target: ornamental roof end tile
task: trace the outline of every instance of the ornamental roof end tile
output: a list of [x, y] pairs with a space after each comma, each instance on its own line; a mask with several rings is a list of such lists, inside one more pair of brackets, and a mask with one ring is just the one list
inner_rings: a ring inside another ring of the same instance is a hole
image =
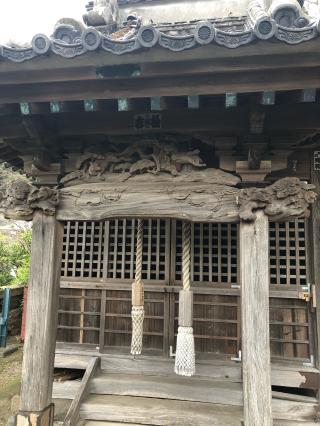
[[87, 5], [87, 13], [84, 17], [84, 25], [73, 19], [63, 19], [58, 22], [51, 37], [39, 33], [33, 37], [30, 47], [20, 47], [0, 46], [0, 60], [9, 60], [15, 62], [23, 62], [41, 56], [55, 54], [70, 59], [90, 51], [103, 51], [116, 55], [128, 54], [132, 52], [151, 49], [157, 46], [174, 52], [178, 52], [206, 45], [217, 45], [232, 49], [260, 40], [268, 40], [272, 39], [289, 44], [296, 44], [316, 38], [320, 35], [319, 24], [320, 7], [317, 0], [246, 0], [246, 6], [243, 16], [227, 16], [223, 18], [207, 17], [202, 20], [196, 20], [185, 22], [161, 23], [153, 23], [151, 15], [148, 23], [138, 15], [139, 10], [133, 11], [121, 25], [119, 24], [121, 4], [138, 4], [144, 0], [94, 0]]

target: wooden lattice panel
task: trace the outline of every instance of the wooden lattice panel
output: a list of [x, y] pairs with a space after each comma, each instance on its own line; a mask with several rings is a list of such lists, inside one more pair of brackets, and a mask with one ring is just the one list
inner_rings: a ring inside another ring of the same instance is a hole
[[[238, 226], [235, 224], [210, 224], [196, 223], [191, 225], [191, 278], [192, 282], [199, 283], [234, 284], [238, 284]], [[176, 221], [175, 244], [175, 254], [176, 264], [175, 281], [181, 281], [182, 241], [182, 221]]]
[[271, 285], [278, 285], [282, 288], [285, 286], [289, 287], [293, 285], [303, 286], [307, 285], [306, 259], [306, 241], [305, 220], [297, 220], [292, 222], [280, 223], [270, 223], [270, 281]]
[[61, 273], [62, 277], [83, 278], [101, 278], [103, 275], [103, 264], [104, 228], [104, 223], [91, 221], [91, 222], [70, 221], [65, 223], [63, 244], [62, 263]]
[[[193, 324], [194, 330], [196, 352], [201, 353], [236, 356], [240, 348], [240, 321], [239, 298], [236, 296], [229, 296], [201, 294], [194, 294], [194, 320]], [[178, 325], [179, 299], [179, 295], [176, 293], [175, 304], [175, 339], [177, 335]]]
[[304, 301], [296, 299], [290, 299], [270, 298], [270, 331], [271, 351], [272, 357], [308, 360], [311, 354], [310, 337], [310, 320], [309, 305]]
[[101, 309], [101, 295], [99, 290], [61, 289], [60, 293], [57, 341], [84, 344], [99, 344], [100, 317]]
[[[111, 279], [124, 280], [134, 280], [135, 271], [136, 227], [137, 221], [134, 219], [120, 219], [106, 222], [108, 241], [107, 255], [108, 265], [106, 276]], [[143, 271], [142, 276], [143, 280], [150, 281], [165, 281], [167, 273], [166, 265], [168, 264], [167, 259], [168, 253], [169, 231], [170, 224], [169, 221], [158, 219], [152, 220], [144, 220], [143, 245], [143, 262], [142, 267]]]
[[[110, 290], [106, 291], [104, 341], [103, 347], [124, 348], [129, 352], [131, 343], [131, 330], [132, 326], [131, 315], [131, 291], [125, 291]], [[145, 291], [145, 309], [144, 330], [143, 345], [144, 351], [153, 351], [162, 353], [164, 350], [164, 335], [168, 329], [168, 325], [165, 319], [165, 294], [160, 292], [149, 292]]]

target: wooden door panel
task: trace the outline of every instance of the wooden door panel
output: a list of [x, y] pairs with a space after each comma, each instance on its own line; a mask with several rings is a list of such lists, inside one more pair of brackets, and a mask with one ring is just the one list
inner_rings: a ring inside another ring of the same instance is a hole
[[[215, 355], [231, 357], [237, 356], [240, 346], [240, 342], [239, 323], [240, 319], [239, 312], [239, 296], [214, 295], [197, 293], [194, 296], [194, 324], [193, 322], [195, 341], [195, 348], [198, 355], [206, 354], [210, 357], [214, 357]], [[178, 326], [178, 316], [179, 294], [175, 293], [174, 335], [176, 341]]]
[[[106, 295], [106, 301], [104, 339], [104, 345], [105, 350], [112, 347], [121, 348], [125, 348], [127, 352], [130, 351], [131, 339], [131, 290], [129, 287], [128, 290], [107, 290]], [[143, 345], [144, 351], [148, 351], [159, 352], [159, 354], [163, 354], [165, 350], [164, 338], [165, 332], [165, 309], [164, 305], [165, 300], [165, 296], [164, 292], [145, 291], [145, 309], [144, 332]]]
[[[62, 287], [70, 281], [74, 287], [78, 281], [80, 288], [62, 288], [60, 302], [58, 340], [98, 346], [107, 350], [113, 349], [128, 352], [131, 344], [131, 284], [134, 279], [135, 263], [136, 221], [132, 219], [120, 219], [102, 222], [66, 222], [65, 227], [62, 267]], [[241, 346], [238, 249], [238, 226], [234, 224], [192, 224], [191, 257], [192, 286], [195, 292], [194, 303], [194, 328], [197, 355], [236, 357]], [[310, 304], [298, 299], [298, 293], [308, 282], [307, 276], [306, 223], [302, 220], [286, 223], [270, 223], [270, 289], [272, 293], [270, 300], [270, 342], [272, 356], [276, 359], [305, 361], [310, 359], [313, 349]], [[178, 293], [181, 286], [182, 222], [163, 219], [144, 220], [143, 259], [143, 279], [146, 285], [144, 349], [147, 353], [168, 355], [170, 346], [175, 347], [178, 313]], [[96, 283], [104, 283], [104, 290], [91, 289]]]

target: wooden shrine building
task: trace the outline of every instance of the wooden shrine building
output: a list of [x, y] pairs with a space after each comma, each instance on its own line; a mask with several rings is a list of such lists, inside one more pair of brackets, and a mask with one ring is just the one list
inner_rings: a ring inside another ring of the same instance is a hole
[[[309, 425], [320, 421], [319, 397], [320, 339], [320, 201], [315, 197], [320, 190], [320, 2], [316, 0], [104, 0], [95, 0], [88, 3], [84, 24], [67, 17], [58, 22], [51, 37], [38, 33], [27, 46], [0, 46], [0, 160], [30, 176], [33, 182], [19, 179], [0, 189], [0, 209], [6, 217], [33, 220], [33, 240], [20, 406], [17, 425], [53, 425], [55, 400], [64, 399], [71, 402], [63, 424], [102, 424], [221, 426]], [[82, 380], [53, 382], [54, 367], [82, 371]]]

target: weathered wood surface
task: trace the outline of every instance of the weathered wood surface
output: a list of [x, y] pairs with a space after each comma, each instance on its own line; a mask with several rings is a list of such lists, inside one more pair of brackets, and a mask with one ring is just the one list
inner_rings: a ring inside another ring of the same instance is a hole
[[48, 188], [38, 188], [29, 183], [26, 179], [18, 178], [16, 180], [10, 181], [4, 186], [0, 188], [0, 211], [6, 218], [16, 220], [32, 220], [33, 213], [36, 209], [41, 210], [48, 215], [54, 215], [56, 207], [59, 201], [59, 194], [57, 190]]
[[26, 330], [22, 375], [20, 410], [28, 412], [39, 412], [46, 408], [51, 402], [52, 386], [58, 311], [58, 301], [63, 229], [62, 225], [52, 216], [47, 216], [39, 211], [35, 211], [33, 221], [33, 232], [31, 266], [29, 284]]
[[241, 410], [237, 407], [227, 407], [223, 405], [214, 405], [199, 403], [193, 403], [182, 401], [168, 401], [160, 399], [150, 398], [141, 398], [114, 396], [91, 395], [82, 406], [80, 412], [81, 418], [93, 420], [105, 420], [117, 422], [134, 423], [139, 423], [145, 425], [170, 426], [168, 425], [185, 426], [206, 426], [209, 424], [213, 426], [241, 426]]
[[268, 218], [263, 211], [257, 211], [256, 216], [256, 221], [252, 223], [240, 223], [240, 256], [242, 332], [242, 352], [244, 415], [246, 426], [272, 426], [270, 348], [269, 323], [269, 236]]
[[[243, 396], [241, 383], [231, 383], [231, 381], [222, 381], [213, 379], [197, 378], [182, 380], [173, 375], [167, 377], [135, 375], [129, 374], [110, 374], [102, 373], [93, 378], [89, 386], [91, 394], [104, 395], [134, 396], [175, 400], [210, 403], [215, 404], [224, 404], [232, 406], [243, 406]], [[73, 399], [78, 392], [81, 385], [81, 381], [67, 381], [65, 382], [55, 382], [53, 389], [53, 397], [57, 399]], [[317, 404], [317, 399], [301, 395], [273, 391], [272, 395], [274, 399]]]
[[[320, 365], [320, 259], [320, 198], [318, 198], [315, 203], [312, 209], [311, 224], [312, 222], [312, 235], [313, 257], [312, 272], [313, 270], [313, 278], [316, 291], [315, 292], [315, 302], [317, 309], [315, 313], [316, 319], [316, 349], [317, 355], [316, 364], [318, 368]], [[311, 166], [311, 181], [315, 186], [317, 192], [320, 192], [320, 171], [316, 171], [313, 163]]]
[[180, 380], [176, 377], [164, 378], [159, 379], [157, 376], [113, 375], [102, 375], [94, 379], [91, 385], [91, 393], [96, 394], [143, 397], [176, 400], [221, 404], [226, 404], [232, 406], [242, 406], [242, 388], [241, 384], [214, 381], [212, 380]]
[[[54, 364], [56, 368], [69, 368], [86, 369], [88, 363], [91, 357], [101, 355], [101, 362], [102, 370], [109, 374], [139, 374], [143, 375], [172, 376], [173, 372], [174, 363], [173, 359], [169, 359], [143, 356], [135, 360], [130, 356], [122, 355], [100, 354], [96, 351], [88, 350], [82, 348], [65, 349], [59, 343]], [[319, 377], [319, 372], [316, 368], [301, 366], [292, 366], [280, 364], [272, 364], [271, 379], [272, 385], [299, 388], [318, 389]], [[241, 370], [241, 364], [229, 361], [222, 361], [216, 360], [211, 362], [207, 361], [197, 360], [197, 379], [203, 378], [205, 380], [208, 378], [219, 381], [228, 381], [236, 383], [242, 383]]]
[[63, 423], [64, 426], [76, 426], [79, 419], [80, 406], [81, 404], [89, 393], [91, 383], [90, 383], [97, 371], [98, 367], [100, 363], [100, 358], [92, 358], [89, 362], [87, 368], [73, 399]]
[[[87, 185], [82, 185], [61, 189], [61, 204], [56, 217], [60, 220], [94, 220], [116, 217], [142, 217], [146, 215], [150, 218], [154, 217], [187, 219], [193, 221], [206, 221], [223, 222], [236, 221], [238, 217], [238, 210], [236, 199], [239, 189], [233, 187], [237, 179], [230, 180], [232, 185], [228, 186], [228, 177], [233, 176], [226, 173], [212, 169], [208, 169], [204, 171], [194, 172], [189, 175], [176, 176], [138, 175], [131, 177], [127, 183], [121, 174], [110, 173], [104, 183], [98, 183]], [[226, 184], [223, 184], [223, 175], [225, 175]]]
[[206, 170], [180, 174], [174, 176], [162, 172], [158, 175], [147, 173], [132, 176], [128, 173], [118, 173], [102, 172], [102, 176], [96, 175], [92, 177], [105, 183], [82, 183], [82, 177], [74, 181], [82, 184], [60, 189], [60, 196], [61, 200], [57, 216], [58, 220], [98, 220], [123, 217], [173, 218], [201, 222], [213, 222], [217, 223], [238, 222], [240, 218], [246, 221], [252, 221], [256, 217], [254, 211], [262, 208], [271, 220], [289, 220], [298, 217], [307, 217], [309, 213], [308, 207], [316, 200], [312, 185], [305, 184], [296, 178], [285, 178], [266, 188], [260, 189], [253, 188], [241, 190], [235, 187], [240, 179], [218, 169], [204, 169]]
[[[314, 426], [316, 423], [312, 421], [312, 422], [281, 421], [274, 421], [274, 426]], [[123, 423], [114, 422], [94, 421], [85, 421], [84, 426], [123, 426]], [[140, 424], [134, 423], [127, 423], [128, 425], [133, 426], [142, 426], [140, 422]]]
[[[144, 135], [148, 130], [135, 130], [135, 116], [139, 113], [149, 112], [149, 108], [143, 109], [139, 108], [135, 111], [117, 112], [109, 108], [104, 111], [90, 112], [76, 111], [57, 114], [28, 117], [30, 122], [39, 127], [44, 118], [55, 128], [55, 134], [62, 144], [65, 137], [76, 136], [92, 136], [106, 133], [111, 136], [122, 135]], [[248, 133], [248, 122], [250, 115], [250, 110], [248, 106], [239, 106], [233, 109], [223, 109], [219, 107], [210, 107], [195, 109], [174, 108], [161, 112], [162, 132], [176, 132], [187, 133], [209, 131], [214, 135], [229, 134], [239, 135]], [[317, 130], [320, 107], [318, 103], [291, 104], [277, 105], [264, 107], [258, 106], [265, 112], [264, 131], [272, 134], [271, 141], [275, 144], [276, 135], [285, 131], [288, 146], [302, 139], [302, 135], [312, 134]], [[9, 139], [30, 138], [24, 120], [21, 116], [9, 115], [0, 117], [0, 138], [7, 138], [7, 142], [11, 142], [13, 147], [18, 145], [19, 141]], [[42, 127], [41, 132], [46, 138], [50, 138], [51, 129]], [[295, 135], [287, 134], [288, 128], [295, 130]], [[36, 145], [30, 140], [30, 144], [36, 153]], [[160, 131], [155, 129], [155, 133]], [[79, 149], [81, 145], [79, 141]]]
[[235, 77], [230, 79], [230, 71], [198, 75], [188, 75], [182, 76], [176, 75], [153, 78], [112, 79], [112, 80], [105, 79], [86, 81], [78, 81], [74, 82], [66, 81], [50, 83], [41, 83], [34, 85], [23, 84], [19, 85], [0, 85], [0, 103], [27, 102], [35, 102], [95, 99], [133, 98], [159, 96], [183, 96], [187, 94], [192, 95], [200, 95], [228, 93], [236, 93], [264, 91], [267, 86], [269, 90], [292, 90], [304, 88], [314, 88], [319, 86], [319, 63], [316, 67], [306, 67], [302, 70], [297, 68], [291, 68], [289, 78], [287, 69], [272, 69], [267, 72], [263, 70], [245, 70], [237, 73]]
[[[243, 409], [239, 407], [229, 405], [213, 404], [185, 401], [169, 400], [153, 398], [134, 397], [109, 395], [92, 395], [81, 405], [80, 415], [82, 419], [115, 421], [128, 423], [129, 422], [160, 426], [183, 425], [193, 426], [216, 425], [235, 425], [240, 426], [243, 418]], [[311, 421], [315, 413], [315, 404], [299, 403], [288, 401], [274, 400], [273, 404], [274, 416], [274, 420], [291, 421]]]
[[62, 354], [56, 353], [55, 358], [55, 362], [54, 364], [55, 368], [70, 368], [75, 369], [86, 370], [87, 367], [89, 362], [92, 357], [91, 355], [83, 356], [79, 356]]
[[[206, 74], [216, 72], [229, 72], [232, 64], [232, 70], [240, 71], [240, 70], [272, 68], [285, 68], [291, 70], [293, 66], [302, 69], [306, 66], [314, 66], [319, 64], [319, 60], [316, 55], [318, 51], [318, 39], [306, 43], [290, 46], [280, 43], [268, 43], [257, 41], [256, 43], [243, 46], [239, 49], [212, 49], [211, 45], [196, 49], [181, 51], [178, 56], [174, 53], [161, 49], [137, 52], [133, 55], [106, 55], [104, 51], [88, 53], [69, 61], [57, 55], [50, 55], [44, 62], [41, 58], [26, 62], [23, 67], [18, 63], [6, 61], [1, 64], [1, 83], [6, 84], [37, 83], [41, 82], [72, 80], [70, 81], [97, 79], [96, 67], [131, 64], [132, 62], [141, 64], [143, 75], [147, 77], [153, 76], [177, 74]], [[296, 60], [298, 54], [301, 61]]]

